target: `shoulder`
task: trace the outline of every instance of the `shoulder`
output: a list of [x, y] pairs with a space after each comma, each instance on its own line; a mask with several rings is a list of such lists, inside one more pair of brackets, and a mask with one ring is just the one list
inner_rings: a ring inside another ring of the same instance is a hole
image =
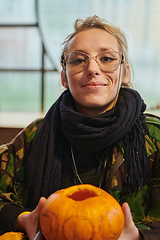
[[1, 145], [0, 148], [0, 155], [1, 155], [6, 152], [10, 149], [12, 151], [14, 148], [14, 152], [19, 152], [20, 149], [24, 149], [26, 146], [32, 142], [37, 132], [40, 127], [43, 120], [43, 118], [38, 118], [40, 119], [37, 119], [31, 123], [16, 135], [9, 143]]
[[160, 142], [160, 117], [158, 116], [157, 116], [150, 114], [146, 114], [146, 123], [148, 127], [150, 135], [150, 137], [154, 139], [159, 142]]
[[28, 142], [32, 140], [33, 140], [33, 139], [35, 136], [37, 132], [40, 127], [43, 120], [43, 118], [39, 118], [37, 119], [27, 126], [27, 127], [22, 130], [23, 134], [24, 133], [28, 140]]

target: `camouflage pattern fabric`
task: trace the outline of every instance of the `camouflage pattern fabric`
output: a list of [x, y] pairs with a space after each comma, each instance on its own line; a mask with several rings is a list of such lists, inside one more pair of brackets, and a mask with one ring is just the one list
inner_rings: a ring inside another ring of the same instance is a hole
[[[148, 117], [146, 119], [147, 125], [149, 129], [150, 134], [150, 138], [145, 134], [147, 152], [150, 160], [151, 178], [149, 186], [145, 186], [137, 192], [126, 194], [122, 191], [122, 186], [124, 178], [124, 168], [125, 162], [123, 162], [116, 172], [111, 181], [108, 187], [108, 191], [122, 204], [125, 201], [129, 203], [134, 221], [138, 228], [141, 229], [160, 228], [160, 121], [158, 118]], [[28, 197], [28, 192], [27, 185], [25, 179], [25, 172], [30, 151], [33, 140], [40, 126], [43, 119], [37, 119], [27, 127], [20, 132], [11, 142], [0, 147], [0, 211], [5, 204], [12, 203], [16, 204], [24, 208], [28, 207], [26, 205]], [[123, 149], [121, 149], [117, 143], [113, 150], [112, 163], [114, 163], [121, 154], [123, 157]]]

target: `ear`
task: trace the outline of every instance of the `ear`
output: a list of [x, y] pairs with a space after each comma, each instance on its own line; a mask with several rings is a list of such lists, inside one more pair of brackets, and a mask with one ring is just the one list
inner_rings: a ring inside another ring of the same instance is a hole
[[61, 73], [61, 82], [63, 87], [68, 88], [69, 87], [68, 84], [66, 76], [65, 70], [62, 70]]
[[126, 64], [125, 67], [125, 74], [123, 76], [122, 83], [126, 84], [129, 83], [130, 79], [131, 79], [131, 75], [130, 68], [128, 64]]

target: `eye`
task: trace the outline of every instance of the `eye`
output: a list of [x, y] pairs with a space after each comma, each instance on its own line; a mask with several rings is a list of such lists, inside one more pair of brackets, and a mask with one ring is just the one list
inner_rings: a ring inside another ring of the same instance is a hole
[[72, 53], [68, 53], [67, 56], [67, 62], [68, 64], [73, 66], [84, 65], [87, 59], [87, 55], [86, 57], [84, 54], [77, 52], [70, 52]]
[[70, 59], [69, 64], [75, 65], [79, 65], [85, 62], [86, 60], [83, 58], [78, 58], [74, 59]]
[[104, 56], [100, 58], [100, 62], [105, 63], [107, 63], [117, 60], [117, 58], [115, 58], [107, 56]]

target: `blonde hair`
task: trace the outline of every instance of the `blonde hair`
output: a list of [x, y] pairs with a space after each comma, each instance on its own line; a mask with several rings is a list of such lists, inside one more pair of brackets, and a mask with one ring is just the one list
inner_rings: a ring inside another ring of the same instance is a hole
[[[116, 38], [117, 42], [118, 42], [119, 50], [123, 55], [124, 57], [124, 63], [123, 61], [124, 69], [124, 76], [126, 73], [126, 64], [128, 64], [132, 71], [131, 63], [129, 63], [128, 49], [128, 45], [127, 40], [125, 34], [121, 29], [106, 22], [106, 20], [102, 19], [101, 20], [98, 16], [94, 15], [94, 16], [86, 18], [85, 20], [81, 19], [77, 19], [74, 26], [75, 31], [68, 36], [63, 43], [64, 45], [61, 56], [61, 63], [63, 68], [64, 68], [64, 64], [63, 57], [64, 53], [67, 52], [68, 46], [68, 44], [73, 37], [80, 32], [88, 29], [95, 28], [102, 29], [106, 31]], [[131, 87], [131, 83], [129, 82], [128, 84], [124, 84], [121, 86], [127, 87]]]

